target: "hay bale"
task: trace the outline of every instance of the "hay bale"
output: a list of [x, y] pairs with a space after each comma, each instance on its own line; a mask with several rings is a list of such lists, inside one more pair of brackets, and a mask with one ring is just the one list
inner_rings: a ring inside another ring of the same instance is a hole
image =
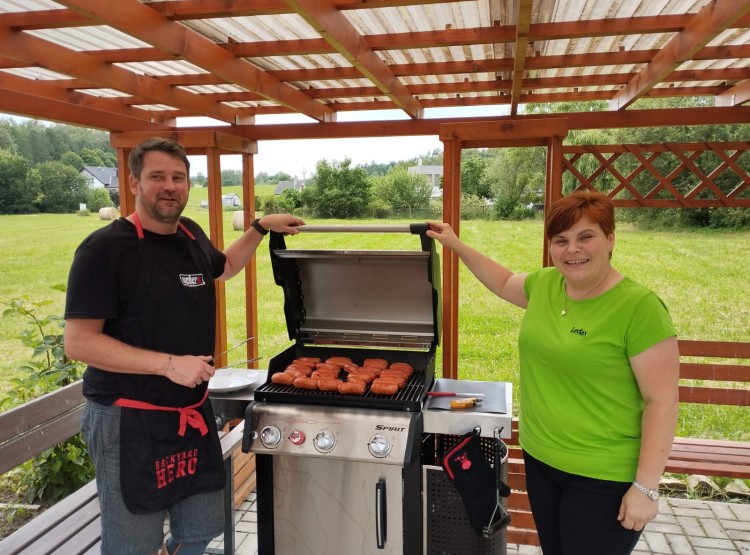
[[244, 211], [239, 210], [239, 211], [234, 212], [232, 219], [232, 226], [233, 230], [238, 231], [244, 231]]
[[118, 210], [114, 207], [104, 207], [99, 209], [99, 216], [100, 220], [114, 220], [119, 217]]

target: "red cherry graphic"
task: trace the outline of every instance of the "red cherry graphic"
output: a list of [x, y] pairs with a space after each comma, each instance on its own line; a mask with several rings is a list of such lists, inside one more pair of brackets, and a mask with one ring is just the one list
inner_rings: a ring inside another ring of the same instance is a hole
[[465, 471], [469, 470], [472, 464], [470, 460], [466, 459], [464, 460], [463, 460], [461, 465], [463, 470]]

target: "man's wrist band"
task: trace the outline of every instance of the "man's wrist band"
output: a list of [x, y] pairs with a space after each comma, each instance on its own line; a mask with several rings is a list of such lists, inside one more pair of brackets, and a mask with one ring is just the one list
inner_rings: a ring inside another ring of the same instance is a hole
[[251, 226], [263, 236], [269, 233], [269, 229], [264, 228], [260, 223], [260, 219], [256, 218], [251, 222]]

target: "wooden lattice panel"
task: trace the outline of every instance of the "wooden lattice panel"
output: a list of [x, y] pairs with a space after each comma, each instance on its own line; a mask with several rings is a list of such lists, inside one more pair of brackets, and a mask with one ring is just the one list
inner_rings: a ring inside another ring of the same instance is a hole
[[715, 143], [684, 143], [563, 146], [563, 189], [565, 194], [578, 190], [596, 190], [606, 193], [618, 207], [671, 207], [694, 208], [721, 207], [750, 207], [750, 141]]

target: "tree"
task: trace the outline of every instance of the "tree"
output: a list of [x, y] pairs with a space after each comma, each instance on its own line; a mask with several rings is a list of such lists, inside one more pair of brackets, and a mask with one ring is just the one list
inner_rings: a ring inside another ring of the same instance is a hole
[[207, 186], [207, 177], [203, 172], [198, 172], [196, 176], [191, 176], [191, 186], [199, 186], [203, 187]]
[[57, 161], [52, 161], [39, 164], [32, 171], [38, 175], [42, 194], [39, 203], [39, 207], [42, 212], [53, 213], [69, 213], [78, 210], [79, 204], [87, 202], [88, 192], [88, 187], [85, 179], [72, 167]]
[[373, 198], [385, 207], [389, 207], [395, 210], [411, 210], [428, 208], [432, 190], [429, 180], [423, 175], [410, 174], [404, 166], [398, 166], [389, 171], [386, 175], [373, 180]]
[[76, 153], [71, 151], [66, 151], [60, 158], [61, 162], [75, 168], [78, 172], [86, 165], [83, 159], [80, 155]]
[[316, 166], [315, 185], [306, 187], [301, 191], [300, 196], [304, 206], [308, 207], [316, 216], [327, 218], [351, 218], [364, 216], [369, 206], [371, 198], [370, 184], [365, 171], [361, 168], [351, 168], [351, 158], [347, 158], [342, 162], [329, 162], [321, 159]]
[[300, 193], [295, 189], [289, 188], [282, 191], [278, 198], [277, 206], [284, 212], [294, 213], [294, 211], [302, 206], [300, 198]]
[[87, 166], [105, 167], [106, 165], [104, 160], [103, 153], [100, 149], [83, 148], [81, 151], [81, 157]]
[[538, 190], [544, 191], [546, 164], [546, 149], [538, 147], [532, 148], [501, 148], [488, 164], [485, 174], [485, 178], [492, 188], [495, 201], [495, 209], [498, 216], [502, 218], [512, 218], [522, 211], [529, 198], [533, 198]]
[[471, 195], [487, 199], [492, 198], [492, 188], [484, 177], [488, 161], [487, 157], [482, 155], [478, 150], [466, 150], [463, 154], [461, 164], [461, 188], [462, 194]]
[[39, 180], [31, 175], [29, 162], [24, 158], [0, 149], [0, 214], [20, 214], [36, 212], [35, 202], [40, 193]]
[[231, 169], [227, 170], [221, 170], [221, 183], [222, 187], [231, 186], [236, 186], [242, 184], [242, 170]]

